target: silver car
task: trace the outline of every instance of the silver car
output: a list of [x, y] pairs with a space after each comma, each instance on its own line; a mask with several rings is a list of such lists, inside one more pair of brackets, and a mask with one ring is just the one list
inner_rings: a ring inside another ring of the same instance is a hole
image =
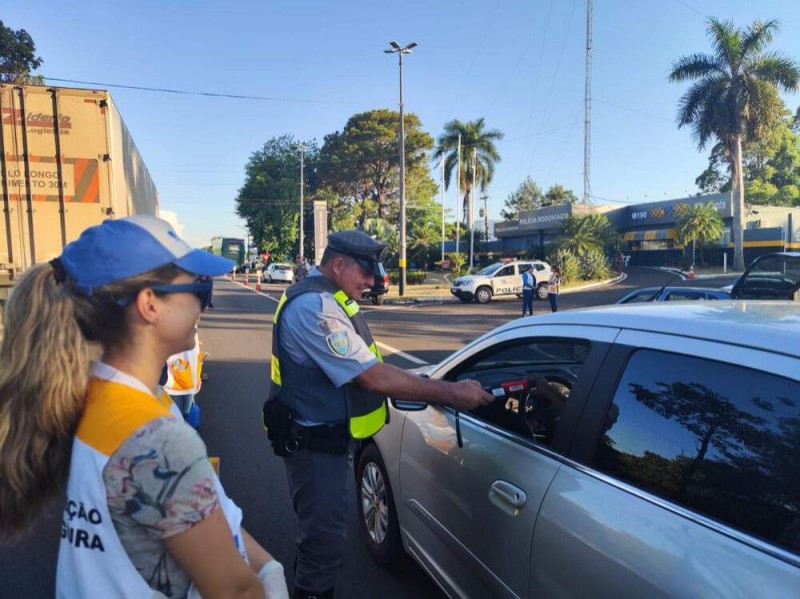
[[429, 371], [430, 378], [448, 380], [477, 379], [497, 397], [494, 403], [470, 413], [412, 402], [394, 402], [389, 424], [355, 455], [360, 534], [376, 561], [390, 565], [407, 551], [450, 597], [800, 597], [800, 365], [800, 307], [793, 303], [717, 301], [616, 306], [518, 319], [488, 333]]

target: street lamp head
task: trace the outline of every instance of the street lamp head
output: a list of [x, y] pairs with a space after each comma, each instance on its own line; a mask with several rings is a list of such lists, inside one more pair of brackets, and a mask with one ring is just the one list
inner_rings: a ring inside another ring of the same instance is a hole
[[394, 50], [399, 51], [401, 48], [397, 41], [392, 41], [391, 40], [390, 45]]
[[411, 51], [410, 50], [418, 45], [416, 42], [411, 42], [411, 43], [407, 45], [407, 46], [403, 49]]

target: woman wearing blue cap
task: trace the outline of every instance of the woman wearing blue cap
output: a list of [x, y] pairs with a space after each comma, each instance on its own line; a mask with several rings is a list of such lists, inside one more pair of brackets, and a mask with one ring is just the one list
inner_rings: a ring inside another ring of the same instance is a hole
[[[4, 314], [5, 335], [0, 350], [0, 539], [10, 539], [24, 531], [42, 510], [66, 488], [56, 582], [57, 597], [265, 597], [288, 597], [282, 566], [241, 527], [241, 512], [224, 492], [209, 463], [203, 442], [157, 384], [166, 357], [193, 346], [199, 314], [211, 301], [212, 277], [231, 271], [231, 261], [188, 247], [167, 223], [154, 217], [137, 216], [108, 221], [84, 231], [79, 239], [67, 245], [59, 259], [33, 267], [20, 278], [9, 299]], [[89, 342], [100, 343], [102, 359], [89, 364]]]

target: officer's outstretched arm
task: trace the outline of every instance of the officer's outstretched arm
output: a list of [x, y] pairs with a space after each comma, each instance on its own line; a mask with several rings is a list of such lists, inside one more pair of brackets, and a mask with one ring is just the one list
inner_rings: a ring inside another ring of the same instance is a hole
[[401, 369], [385, 363], [377, 363], [354, 379], [357, 384], [370, 391], [379, 392], [397, 399], [416, 400], [439, 404], [447, 404], [461, 410], [470, 410], [481, 405], [487, 404], [493, 401], [492, 395], [485, 391], [476, 380], [467, 380], [456, 382], [448, 382], [428, 379], [411, 374]]

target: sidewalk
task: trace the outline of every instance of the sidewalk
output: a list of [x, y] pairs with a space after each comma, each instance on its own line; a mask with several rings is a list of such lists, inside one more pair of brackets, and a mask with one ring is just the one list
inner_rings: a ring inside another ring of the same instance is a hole
[[674, 267], [653, 267], [660, 270], [680, 275], [682, 280], [693, 279], [710, 279], [719, 278], [740, 277], [743, 271], [735, 271], [729, 268], [727, 272], [723, 272], [722, 268], [718, 267], [699, 268], [694, 271], [694, 276], [691, 276], [691, 272]]

